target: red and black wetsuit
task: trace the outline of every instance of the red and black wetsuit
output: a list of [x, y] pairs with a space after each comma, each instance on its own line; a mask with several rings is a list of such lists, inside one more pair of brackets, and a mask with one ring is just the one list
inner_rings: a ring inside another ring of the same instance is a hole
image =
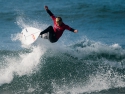
[[51, 17], [54, 23], [54, 24], [53, 28], [52, 26], [50, 26], [39, 34], [41, 35], [45, 33], [49, 32], [49, 38], [50, 42], [52, 42], [53, 43], [58, 41], [58, 40], [62, 35], [65, 29], [69, 30], [70, 31], [74, 32], [74, 29], [63, 23], [62, 22], [61, 26], [57, 26], [56, 23], [56, 18], [52, 12], [48, 9], [47, 12]]

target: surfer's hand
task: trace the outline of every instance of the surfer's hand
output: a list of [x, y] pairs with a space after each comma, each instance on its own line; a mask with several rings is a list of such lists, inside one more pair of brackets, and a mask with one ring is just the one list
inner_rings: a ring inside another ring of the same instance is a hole
[[75, 33], [79, 32], [77, 31], [79, 30], [74, 30]]
[[44, 6], [45, 9], [48, 10], [48, 6]]

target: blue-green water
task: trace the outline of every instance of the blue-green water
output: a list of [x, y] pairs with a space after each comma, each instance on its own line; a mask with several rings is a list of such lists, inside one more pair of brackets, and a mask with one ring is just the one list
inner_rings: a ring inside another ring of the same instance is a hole
[[[56, 1], [50, 0], [10, 0], [3, 0], [5, 1], [0, 0], [0, 33], [1, 31], [0, 38], [0, 76], [0, 94], [124, 94], [125, 92], [125, 42], [125, 4], [125, 0], [100, 0], [102, 1], [94, 0], [83, 0], [79, 1], [75, 0], [60, 0]], [[63, 35], [57, 43], [52, 44], [47, 40], [39, 38], [35, 43], [27, 47], [28, 46], [23, 45], [20, 39], [21, 38], [20, 33], [23, 28], [31, 26], [42, 30], [53, 24], [51, 19], [44, 9], [44, 5], [48, 5], [49, 9], [56, 15], [62, 17], [64, 22], [65, 23], [79, 31], [77, 34], [67, 31], [65, 31]]]

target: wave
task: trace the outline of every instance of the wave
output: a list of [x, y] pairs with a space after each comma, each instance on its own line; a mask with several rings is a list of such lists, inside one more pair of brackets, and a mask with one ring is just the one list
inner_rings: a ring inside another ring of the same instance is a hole
[[[109, 59], [113, 59], [117, 61], [117, 60], [121, 60], [125, 58], [124, 56], [125, 52], [123, 48], [117, 44], [110, 45], [102, 44], [103, 43], [91, 41], [87, 39], [85, 39], [85, 40], [72, 46], [71, 47], [75, 49], [75, 51], [76, 49], [78, 53], [82, 56], [93, 57], [92, 60], [94, 57], [99, 58], [105, 58], [111, 60]], [[85, 59], [84, 57], [83, 59]]]
[[[125, 58], [125, 51], [121, 46], [117, 44], [109, 45], [103, 44], [99, 42], [92, 41], [85, 38], [85, 39], [79, 42], [77, 42], [71, 45], [63, 45], [60, 47], [59, 43], [55, 44], [51, 44], [46, 40], [44, 40], [38, 39], [35, 44], [28, 46], [30, 47], [24, 48], [20, 51], [1, 51], [0, 56], [2, 56], [4, 62], [1, 62], [0, 68], [0, 76], [1, 74], [0, 83], [1, 86], [0, 91], [2, 92], [6, 90], [8, 90], [16, 93], [21, 92], [18, 94], [25, 93], [34, 93], [36, 94], [52, 92], [56, 94], [66, 94], [68, 93], [73, 94], [97, 92], [100, 92], [104, 90], [107, 90], [115, 88], [125, 87], [125, 81], [124, 83], [125, 78], [124, 76], [125, 64], [124, 66]], [[2, 89], [5, 88], [6, 86], [6, 89]], [[41, 43], [42, 40], [42, 45]]]
[[31, 69], [35, 69], [34, 68], [39, 62], [40, 57], [38, 56], [41, 56], [42, 52], [41, 53], [37, 53], [37, 51], [41, 50], [37, 47], [35, 50], [35, 47], [32, 51], [34, 52], [30, 53], [26, 53], [29, 51], [22, 52], [24, 51], [14, 53], [16, 52], [14, 51], [0, 51], [4, 53], [3, 55], [4, 55], [3, 57], [4, 63], [1, 63], [0, 75], [1, 75], [0, 81], [0, 85], [7, 83], [9, 83], [14, 79], [14, 75], [16, 75], [20, 76], [32, 73], [33, 70]]

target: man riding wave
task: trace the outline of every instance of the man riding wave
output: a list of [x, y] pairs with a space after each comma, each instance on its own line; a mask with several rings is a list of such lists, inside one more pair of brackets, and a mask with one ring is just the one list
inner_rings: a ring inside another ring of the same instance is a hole
[[49, 32], [49, 34], [48, 39], [49, 39], [51, 43], [57, 42], [58, 40], [62, 35], [65, 29], [66, 29], [75, 33], [79, 32], [78, 31], [78, 30], [72, 28], [64, 23], [63, 22], [62, 18], [61, 17], [57, 17], [49, 10], [48, 6], [45, 6], [45, 9], [52, 19], [54, 23], [54, 24], [53, 28], [52, 26], [50, 26], [40, 33], [41, 36], [43, 37], [44, 34]]

